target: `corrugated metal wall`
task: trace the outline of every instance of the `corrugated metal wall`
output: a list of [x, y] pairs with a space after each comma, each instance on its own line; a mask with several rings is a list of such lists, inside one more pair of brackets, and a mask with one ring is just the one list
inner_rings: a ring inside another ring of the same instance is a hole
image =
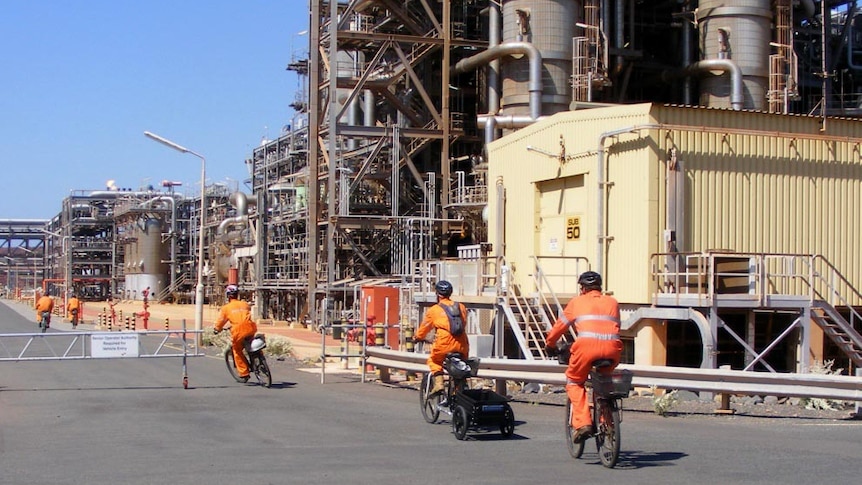
[[[650, 254], [665, 251], [665, 171], [669, 151], [675, 148], [684, 171], [685, 237], [677, 243], [680, 251], [720, 249], [745, 252], [822, 254], [856, 287], [862, 286], [862, 261], [858, 244], [862, 233], [862, 123], [854, 120], [829, 119], [821, 132], [821, 120], [807, 117], [669, 106], [631, 105], [563, 113], [494, 142], [489, 148], [491, 180], [501, 176], [506, 190], [506, 258], [516, 265], [514, 277], [519, 284], [527, 285], [531, 255], [559, 254], [597, 259], [596, 215], [598, 182], [596, 175], [598, 141], [602, 133], [657, 122], [665, 128], [623, 134], [606, 140], [606, 175], [610, 184], [606, 201], [606, 233], [611, 239], [604, 254], [607, 287], [624, 303], [648, 303], [651, 295]], [[557, 210], [560, 218], [547, 223], [550, 194], [538, 188], [552, 186], [552, 180], [583, 176], [583, 186], [564, 189], [584, 192], [573, 199], [586, 202], [582, 209], [568, 202], [573, 198], [560, 195]], [[565, 219], [569, 214], [579, 214], [582, 240], [577, 244], [566, 244]], [[555, 155], [560, 153], [562, 139], [567, 162], [527, 148], [532, 147]], [[496, 214], [493, 196], [489, 214]], [[563, 294], [572, 287], [561, 282]], [[534, 234], [525, 230], [532, 221]]]
[[[505, 253], [508, 262], [514, 266], [513, 279], [527, 292], [536, 290], [530, 282], [532, 271], [532, 256], [586, 257], [595, 265], [597, 250], [597, 151], [600, 136], [608, 130], [651, 123], [649, 104], [641, 104], [561, 113], [533, 126], [504, 137], [489, 146], [489, 181], [502, 175], [506, 193]], [[649, 254], [654, 251], [659, 236], [647, 234], [656, 225], [655, 216], [657, 212], [654, 167], [643, 154], [651, 148], [642, 139], [645, 133], [620, 135], [617, 145], [608, 153], [608, 174], [614, 184], [606, 204], [608, 213], [623, 217], [606, 221], [607, 231], [615, 237], [608, 252], [616, 261], [604, 276], [608, 287], [618, 294], [647, 295], [649, 278]], [[557, 294], [572, 294], [577, 290], [576, 275], [552, 277], [552, 286]], [[553, 181], [564, 179], [559, 185], [580, 193], [572, 196], [558, 195], [556, 199], [543, 188], [553, 188]], [[567, 239], [567, 221], [568, 217], [579, 217], [579, 240]], [[560, 261], [548, 261], [542, 268], [547, 273], [562, 275]], [[489, 204], [489, 234], [496, 234], [495, 201]]]

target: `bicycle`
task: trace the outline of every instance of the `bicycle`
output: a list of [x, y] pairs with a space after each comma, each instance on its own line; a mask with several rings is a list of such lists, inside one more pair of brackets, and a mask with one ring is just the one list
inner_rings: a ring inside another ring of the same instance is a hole
[[50, 326], [51, 312], [43, 311], [40, 316], [41, 316], [39, 323], [39, 328], [41, 329], [41, 333], [45, 333]]
[[[270, 388], [272, 384], [272, 379], [271, 372], [266, 360], [263, 350], [266, 346], [265, 335], [260, 332], [252, 337], [245, 339], [244, 346], [244, 350], [249, 366], [250, 371], [255, 377], [258, 383], [266, 388]], [[228, 345], [224, 351], [224, 357], [227, 368], [232, 377], [239, 383], [244, 383], [248, 381], [247, 377], [240, 377], [237, 371], [233, 353], [232, 346]]]
[[622, 414], [622, 399], [628, 396], [631, 387], [632, 375], [630, 371], [623, 370], [615, 371], [610, 375], [601, 374], [601, 370], [610, 367], [614, 362], [609, 359], [600, 359], [593, 362], [587, 383], [587, 390], [591, 404], [592, 426], [592, 435], [575, 442], [576, 431], [571, 425], [572, 404], [568, 397], [566, 402], [565, 425], [565, 436], [568, 450], [573, 459], [582, 457], [586, 441], [591, 437], [595, 438], [597, 450], [601, 463], [608, 468], [613, 468], [617, 463], [620, 451]]
[[489, 390], [468, 388], [468, 379], [477, 375], [479, 359], [465, 359], [459, 353], [449, 353], [444, 360], [444, 391], [433, 395], [429, 394], [433, 384], [432, 374], [425, 373], [419, 387], [419, 396], [422, 415], [426, 422], [433, 424], [438, 421], [441, 411], [452, 417], [452, 430], [457, 440], [464, 440], [471, 426], [498, 426], [502, 436], [508, 438], [514, 434], [514, 414], [507, 398]]
[[79, 310], [77, 309], [72, 309], [70, 312], [71, 316], [71, 320], [72, 328], [73, 330], [77, 329], [77, 327], [79, 320]]

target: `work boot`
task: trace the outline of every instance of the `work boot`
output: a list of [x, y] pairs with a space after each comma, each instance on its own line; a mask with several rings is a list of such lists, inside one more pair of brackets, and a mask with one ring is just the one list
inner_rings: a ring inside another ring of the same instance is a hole
[[443, 392], [445, 388], [444, 380], [444, 376], [442, 374], [438, 374], [433, 376], [433, 383], [432, 388], [429, 395], [433, 396]]
[[577, 444], [582, 442], [586, 440], [592, 436], [592, 426], [582, 426], [584, 427], [577, 428], [575, 433], [573, 437], [573, 442]]

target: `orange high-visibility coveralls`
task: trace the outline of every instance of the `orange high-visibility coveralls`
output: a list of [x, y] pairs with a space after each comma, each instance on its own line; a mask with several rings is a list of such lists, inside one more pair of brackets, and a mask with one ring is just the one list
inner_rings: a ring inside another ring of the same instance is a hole
[[80, 312], [80, 302], [78, 298], [76, 297], [72, 297], [68, 300], [67, 305], [67, 315], [71, 315], [73, 311], [73, 310], [77, 310], [79, 314]]
[[566, 391], [573, 408], [571, 420], [574, 429], [591, 425], [592, 421], [589, 410], [584, 384], [594, 361], [598, 359], [612, 359], [613, 366], [603, 369], [603, 373], [609, 373], [618, 365], [623, 347], [619, 338], [620, 320], [618, 301], [614, 298], [603, 294], [597, 290], [592, 290], [571, 299], [547, 336], [546, 345], [552, 347], [573, 323], [578, 337], [572, 346], [569, 364], [566, 371], [567, 382]]
[[[449, 306], [453, 305], [453, 300], [442, 297], [438, 303], [428, 308], [420, 325], [414, 336], [415, 340], [422, 340], [429, 334], [431, 330], [435, 330], [435, 338], [427, 363], [432, 374], [442, 373], [443, 369], [442, 364], [446, 355], [451, 352], [459, 352], [465, 359], [469, 354], [469, 345], [466, 330], [460, 335], [456, 337], [449, 332], [449, 320], [445, 310], [440, 305], [441, 303]], [[459, 303], [462, 320], [466, 326], [467, 319], [465, 306]]]
[[52, 312], [54, 307], [54, 301], [50, 296], [44, 295], [37, 300], [35, 307], [36, 313], [36, 320], [37, 322], [41, 321], [41, 316], [42, 312]]
[[257, 327], [255, 323], [251, 318], [251, 309], [249, 304], [245, 301], [234, 299], [222, 307], [215, 323], [214, 327], [216, 331], [221, 331], [228, 321], [231, 323], [232, 350], [237, 371], [240, 377], [245, 377], [249, 375], [249, 370], [248, 363], [243, 352], [245, 339], [253, 337], [257, 331]]

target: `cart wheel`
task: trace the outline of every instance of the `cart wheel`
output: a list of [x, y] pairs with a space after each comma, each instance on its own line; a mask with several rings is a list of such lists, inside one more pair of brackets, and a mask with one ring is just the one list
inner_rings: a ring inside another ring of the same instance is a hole
[[464, 407], [459, 405], [455, 408], [452, 419], [452, 426], [453, 432], [458, 440], [465, 440], [469, 423], [467, 416], [467, 412]]
[[509, 405], [506, 405], [506, 407], [504, 415], [503, 420], [500, 425], [500, 431], [503, 437], [509, 438], [513, 435], [515, 426], [514, 421], [514, 415], [513, 411]]

